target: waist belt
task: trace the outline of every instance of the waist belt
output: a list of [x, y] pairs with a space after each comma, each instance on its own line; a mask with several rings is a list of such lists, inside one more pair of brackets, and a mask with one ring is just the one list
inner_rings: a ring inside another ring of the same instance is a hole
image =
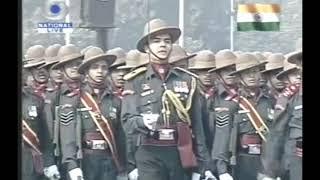
[[88, 149], [97, 150], [104, 150], [108, 149], [108, 145], [107, 143], [102, 136], [101, 133], [97, 132], [87, 132], [89, 133], [85, 133], [83, 137], [83, 143], [82, 143], [84, 148]]
[[243, 152], [248, 154], [259, 155], [261, 154], [261, 145], [262, 141], [260, 137], [257, 135], [245, 134], [241, 136], [240, 137], [240, 152]]

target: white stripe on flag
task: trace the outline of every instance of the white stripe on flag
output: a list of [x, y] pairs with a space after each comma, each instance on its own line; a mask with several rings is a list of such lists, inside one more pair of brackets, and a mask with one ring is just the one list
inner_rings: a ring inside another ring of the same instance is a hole
[[256, 13], [258, 14], [252, 13], [238, 13], [237, 16], [237, 20], [238, 24], [240, 22], [277, 22], [281, 21], [279, 19], [280, 14], [278, 13]]

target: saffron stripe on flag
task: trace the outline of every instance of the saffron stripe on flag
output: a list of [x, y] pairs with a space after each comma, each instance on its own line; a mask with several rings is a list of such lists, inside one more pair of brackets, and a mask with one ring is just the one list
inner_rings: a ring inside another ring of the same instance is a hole
[[280, 29], [280, 22], [239, 22], [241, 23], [237, 23], [237, 30], [240, 31], [279, 31]]
[[278, 4], [239, 4], [238, 7], [238, 12], [243, 13], [280, 13], [281, 11], [280, 5]]

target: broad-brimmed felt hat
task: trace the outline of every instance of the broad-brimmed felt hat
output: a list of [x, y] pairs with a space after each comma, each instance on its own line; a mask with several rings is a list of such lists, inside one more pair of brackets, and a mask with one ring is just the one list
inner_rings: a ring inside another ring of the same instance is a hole
[[181, 34], [181, 30], [178, 27], [172, 26], [167, 25], [167, 24], [164, 20], [160, 19], [153, 19], [151, 20], [145, 24], [144, 31], [142, 36], [138, 42], [137, 45], [137, 49], [141, 52], [145, 53], [145, 46], [148, 42], [148, 38], [152, 37], [154, 35], [159, 34], [163, 34], [168, 33], [171, 37], [172, 42], [173, 44], [176, 40], [177, 41]]

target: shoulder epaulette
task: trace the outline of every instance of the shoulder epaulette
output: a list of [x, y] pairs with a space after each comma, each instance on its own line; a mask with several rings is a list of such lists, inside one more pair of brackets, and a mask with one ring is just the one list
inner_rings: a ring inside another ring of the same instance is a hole
[[196, 78], [199, 78], [199, 76], [194, 73], [191, 72], [187, 70], [180, 67], [174, 67], [175, 70], [178, 70], [188, 74]]
[[123, 77], [125, 81], [126, 80], [127, 81], [131, 79], [141, 73], [146, 71], [147, 69], [147, 67], [142, 67], [138, 68], [128, 73]]

